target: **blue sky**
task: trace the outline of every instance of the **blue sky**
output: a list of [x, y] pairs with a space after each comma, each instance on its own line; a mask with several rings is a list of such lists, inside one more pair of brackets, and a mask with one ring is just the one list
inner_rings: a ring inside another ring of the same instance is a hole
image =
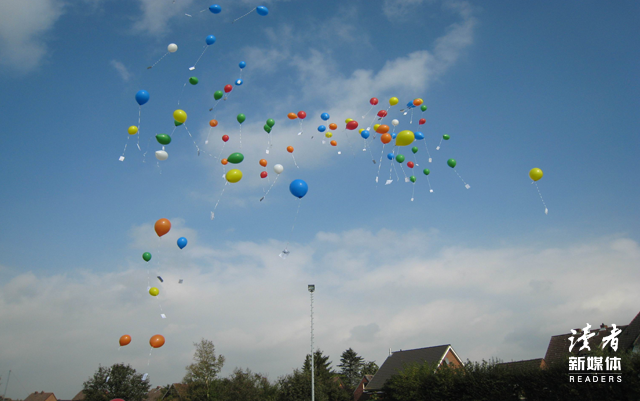
[[[382, 363], [389, 349], [405, 349], [451, 343], [463, 359], [523, 359], [543, 356], [550, 336], [588, 322], [626, 324], [638, 311], [638, 227], [638, 112], [639, 8], [636, 3], [552, 2], [521, 3], [402, 0], [336, 2], [270, 1], [266, 18], [254, 13], [230, 23], [259, 4], [248, 2], [219, 2], [223, 12], [214, 16], [203, 1], [82, 1], [37, 0], [37, 6], [11, 0], [0, 5], [0, 97], [4, 113], [1, 166], [0, 299], [0, 340], [21, 342], [14, 350], [0, 350], [0, 377], [12, 369], [22, 387], [10, 384], [7, 396], [25, 398], [29, 391], [51, 390], [60, 398], [71, 398], [98, 365], [125, 362], [150, 375], [153, 386], [181, 380], [196, 340], [210, 338], [227, 360], [224, 374], [239, 366], [270, 374], [272, 380], [301, 364], [308, 349], [308, 282], [317, 284], [317, 345], [338, 361], [340, 353], [351, 346], [367, 359]], [[393, 95], [401, 100], [385, 120], [400, 119], [398, 128], [424, 131], [433, 162], [428, 164], [424, 144], [418, 146], [415, 186], [396, 180], [385, 187], [390, 163], [384, 158], [378, 186], [375, 181], [382, 144], [370, 141], [365, 152], [357, 132], [344, 133], [344, 119], [353, 118], [364, 128]], [[173, 132], [172, 112], [179, 108], [188, 112], [187, 125], [202, 151], [199, 157], [184, 127], [176, 128], [166, 161], [156, 162], [154, 134]], [[231, 137], [222, 154], [242, 151], [244, 180], [225, 187], [218, 157], [224, 133]], [[137, 125], [138, 107], [133, 95], [144, 88], [152, 97], [141, 109], [140, 152], [131, 136], [124, 162], [119, 162], [130, 125]], [[167, 282], [157, 300], [146, 294], [147, 275], [186, 279], [181, 286]], [[338, 148], [324, 144], [316, 129], [322, 112], [330, 113]], [[285, 169], [264, 202], [259, 202], [269, 184], [259, 178], [261, 158], [267, 158], [270, 181], [277, 162]], [[298, 204], [287, 185], [299, 177], [310, 185], [290, 236]], [[213, 92], [238, 79], [243, 59], [243, 83], [213, 110]], [[423, 98], [429, 110], [414, 115], [412, 125], [398, 110], [413, 98]], [[146, 337], [163, 332], [168, 344], [153, 355], [147, 368]], [[536, 166], [545, 172], [538, 185], [549, 210], [548, 216], [527, 171]], [[159, 217], [173, 221], [173, 230], [159, 240], [151, 228]], [[265, 154], [267, 137], [262, 128], [267, 117], [275, 119], [270, 155]], [[47, 369], [65, 359], [73, 363], [73, 373], [62, 376]], [[306, 110], [302, 134], [286, 114]], [[217, 36], [192, 72], [188, 70], [201, 54], [207, 34]], [[127, 332], [135, 341], [118, 352], [112, 345]], [[467, 189], [445, 160], [456, 158], [456, 170], [472, 188]], [[179, 47], [150, 70], [146, 69], [166, 53], [169, 42]], [[241, 148], [236, 114], [245, 113]], [[289, 239], [291, 255], [284, 261], [277, 256]], [[174, 241], [184, 234], [190, 244], [180, 252]], [[362, 120], [374, 95], [381, 103]], [[148, 266], [139, 257], [147, 250], [155, 255]], [[433, 194], [420, 170], [428, 165]], [[463, 331], [468, 324], [479, 328], [472, 338]], [[297, 169], [285, 147], [294, 145]], [[184, 85], [190, 76], [199, 77], [198, 86]], [[158, 302], [170, 318], [159, 319]], [[435, 150], [443, 133], [452, 137]], [[220, 123], [212, 130], [207, 123], [213, 117]], [[219, 198], [214, 221], [209, 216]]]

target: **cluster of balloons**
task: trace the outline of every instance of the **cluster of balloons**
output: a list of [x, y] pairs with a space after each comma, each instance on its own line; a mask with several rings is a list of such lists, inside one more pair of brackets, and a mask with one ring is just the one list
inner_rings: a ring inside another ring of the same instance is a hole
[[[165, 339], [162, 335], [158, 334], [153, 336], [152, 336], [149, 341], [150, 346], [154, 348], [158, 348], [162, 347], [165, 343]], [[119, 345], [121, 346], [125, 346], [129, 344], [130, 344], [132, 339], [130, 335], [122, 335], [119, 340]]]

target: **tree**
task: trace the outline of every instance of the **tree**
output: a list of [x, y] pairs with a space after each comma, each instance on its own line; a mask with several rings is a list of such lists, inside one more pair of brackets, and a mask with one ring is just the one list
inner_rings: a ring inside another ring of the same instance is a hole
[[142, 379], [143, 375], [137, 373], [131, 366], [122, 364], [115, 364], [109, 368], [100, 366], [97, 372], [88, 380], [83, 383], [83, 391], [86, 401], [108, 401], [116, 398], [120, 398], [129, 401], [141, 401], [146, 398], [150, 387], [149, 381]]
[[215, 398], [215, 389], [218, 383], [217, 376], [224, 364], [225, 359], [222, 355], [216, 356], [214, 344], [210, 341], [203, 338], [199, 343], [193, 343], [196, 348], [194, 358], [194, 362], [186, 367], [187, 373], [182, 381], [189, 386], [189, 398], [192, 400], [211, 400]]
[[236, 368], [231, 376], [220, 381], [219, 392], [219, 401], [235, 401], [239, 400], [248, 401], [273, 401], [277, 400], [277, 386], [271, 384], [267, 378], [257, 373], [253, 373], [248, 369], [244, 370]]
[[361, 372], [361, 376], [368, 375], [375, 375], [379, 369], [379, 366], [374, 362], [376, 361], [367, 361], [369, 362], [365, 362]]
[[351, 348], [349, 348], [342, 353], [340, 361], [342, 362], [338, 366], [340, 369], [340, 374], [343, 379], [343, 381], [350, 389], [354, 389], [358, 385], [362, 378], [362, 372], [364, 365], [364, 358], [360, 356]]

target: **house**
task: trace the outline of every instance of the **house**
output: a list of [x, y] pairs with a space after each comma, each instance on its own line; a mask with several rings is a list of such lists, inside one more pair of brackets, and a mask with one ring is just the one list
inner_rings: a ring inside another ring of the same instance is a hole
[[26, 401], [58, 401], [54, 394], [52, 393], [48, 393], [41, 391], [39, 392], [35, 392], [29, 395], [25, 400]]
[[155, 388], [150, 390], [145, 401], [161, 401], [166, 400], [177, 399], [181, 400], [186, 398], [187, 390], [188, 385], [180, 383], [173, 383], [169, 388], [158, 386]]
[[[583, 343], [576, 340], [582, 335], [582, 328], [573, 329], [579, 334], [575, 335], [571, 333], [556, 335], [551, 337], [544, 360], [549, 364], [563, 362], [567, 356], [573, 355], [574, 356], [581, 354], [579, 350]], [[629, 351], [640, 352], [640, 314], [639, 312], [628, 325], [616, 326], [616, 328], [622, 330], [618, 337], [618, 348], [617, 352], [627, 352]], [[588, 340], [589, 346], [593, 352], [601, 346], [602, 340], [611, 334], [613, 328], [601, 323], [599, 328], [592, 328], [590, 332], [596, 334]], [[569, 338], [574, 336], [574, 346], [571, 352], [568, 351], [571, 344]]]
[[438, 367], [447, 364], [455, 366], [462, 366], [463, 362], [454, 351], [450, 344], [409, 350], [402, 350], [394, 352], [390, 354], [374, 376], [365, 387], [365, 393], [375, 393], [380, 392], [388, 379], [393, 375], [398, 373], [407, 365], [415, 363], [423, 364], [428, 363], [434, 364]]
[[364, 376], [361, 381], [357, 386], [353, 393], [353, 401], [365, 401], [369, 399], [368, 395], [364, 393], [365, 386], [371, 381], [374, 375], [364, 375]]
[[516, 361], [507, 362], [496, 364], [496, 368], [497, 367], [505, 368], [511, 370], [522, 370], [545, 369], [547, 366], [546, 361], [542, 358], [535, 359]]
[[85, 400], [85, 396], [83, 391], [81, 390], [80, 392], [75, 395], [72, 399], [72, 401], [83, 401]]

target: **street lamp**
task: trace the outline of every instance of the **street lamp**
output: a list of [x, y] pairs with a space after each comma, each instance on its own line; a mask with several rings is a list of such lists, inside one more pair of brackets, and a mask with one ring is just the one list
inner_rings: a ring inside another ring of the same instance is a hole
[[313, 294], [315, 290], [315, 285], [309, 283], [308, 288], [309, 293], [310, 291], [311, 311], [311, 400], [313, 401], [315, 400], [314, 387], [314, 378], [315, 380], [314, 371], [314, 343], [313, 320]]

